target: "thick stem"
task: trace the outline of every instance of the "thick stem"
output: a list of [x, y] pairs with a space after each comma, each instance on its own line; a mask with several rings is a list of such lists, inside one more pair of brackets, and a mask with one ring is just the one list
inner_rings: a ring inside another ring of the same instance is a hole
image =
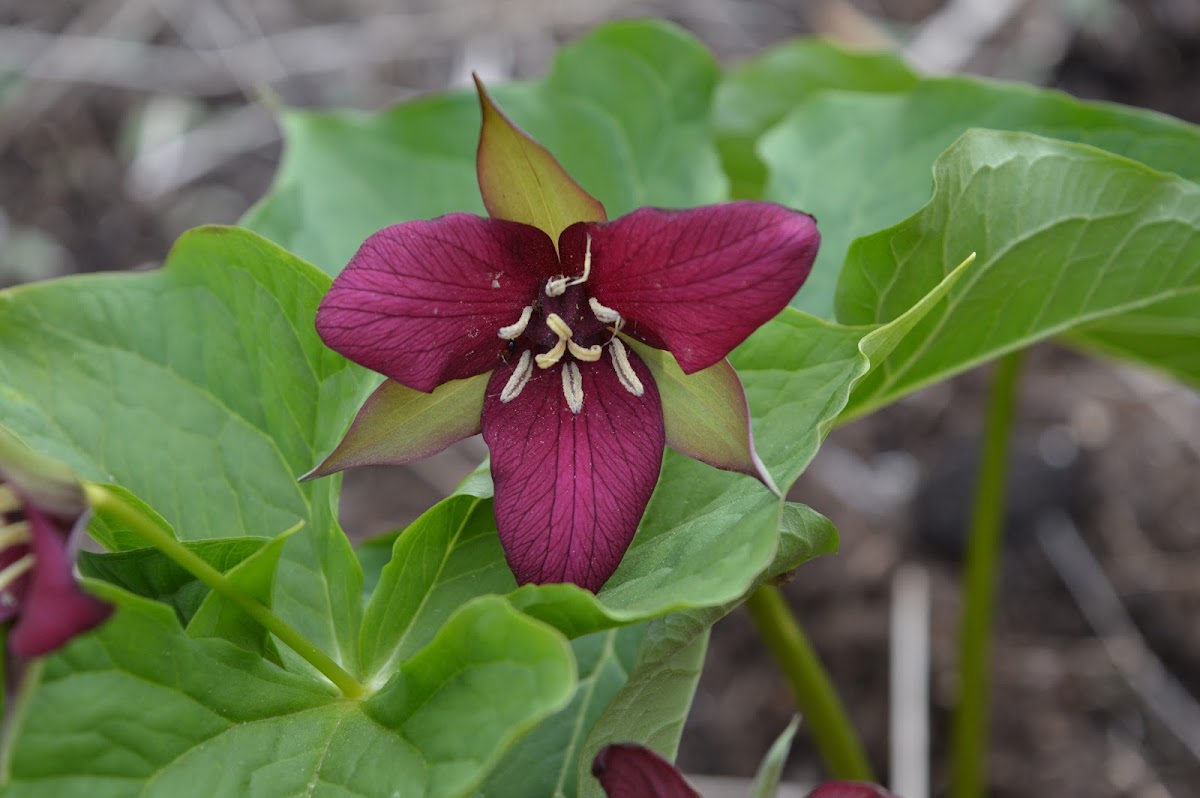
[[963, 613], [959, 641], [960, 693], [952, 728], [952, 795], [956, 798], [981, 798], [985, 791], [988, 709], [990, 686], [990, 636], [994, 613], [998, 561], [1000, 556], [1004, 521], [1010, 437], [1015, 415], [1022, 351], [1003, 356], [997, 363], [989, 395], [980, 465], [969, 532], [963, 590]]
[[798, 625], [779, 590], [766, 584], [753, 592], [746, 602], [746, 606], [761, 635], [792, 688], [796, 701], [831, 776], [841, 780], [876, 781], [862, 745], [827, 673], [810, 643]]
[[156, 523], [103, 487], [89, 483], [85, 488], [90, 502], [94, 508], [103, 510], [120, 519], [148, 543], [159, 550], [213, 590], [232, 601], [252, 618], [322, 673], [348, 698], [358, 698], [366, 693], [365, 687], [304, 636], [262, 604], [242, 591], [223, 574], [167, 533]]

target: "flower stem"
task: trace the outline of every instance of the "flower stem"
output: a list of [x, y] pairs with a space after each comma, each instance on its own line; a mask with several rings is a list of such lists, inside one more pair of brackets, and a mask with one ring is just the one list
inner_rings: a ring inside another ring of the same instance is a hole
[[780, 591], [775, 587], [763, 585], [753, 592], [745, 604], [760, 633], [792, 688], [798, 708], [804, 716], [830, 775], [836, 779], [873, 782], [875, 779], [861, 743], [829, 676], [807, 638], [798, 625]]
[[960, 693], [952, 728], [952, 795], [956, 798], [979, 798], [984, 795], [990, 677], [990, 636], [994, 613], [997, 571], [1003, 532], [1010, 438], [1015, 414], [1022, 352], [1018, 351], [1002, 357], [997, 363], [989, 394], [983, 444], [967, 543], [967, 557], [963, 589], [963, 612], [959, 642]]
[[231, 601], [324, 675], [348, 698], [358, 698], [366, 693], [365, 687], [304, 636], [265, 606], [242, 591], [223, 574], [189, 549], [136, 509], [102, 486], [88, 483], [85, 488], [89, 500], [93, 507], [107, 512], [120, 519], [148, 543], [159, 550], [213, 590]]

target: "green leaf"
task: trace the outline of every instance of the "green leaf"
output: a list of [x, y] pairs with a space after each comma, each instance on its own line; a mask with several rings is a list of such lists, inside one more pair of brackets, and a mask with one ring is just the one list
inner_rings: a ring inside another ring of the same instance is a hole
[[711, 625], [729, 609], [720, 608], [680, 613], [655, 620], [649, 624], [635, 665], [624, 685], [591, 728], [577, 761], [577, 795], [581, 798], [604, 798], [598, 781], [591, 774], [591, 763], [599, 749], [610, 743], [634, 741], [651, 748], [669, 760], [673, 760], [703, 665]]
[[[689, 206], [724, 199], [727, 190], [709, 128], [709, 102], [718, 74], [714, 59], [699, 43], [675, 27], [659, 22], [623, 22], [606, 25], [560, 51], [550, 74], [540, 82], [494, 87], [490, 91], [513, 121], [544, 145], [576, 181], [616, 217], [642, 205]], [[282, 121], [288, 146], [272, 192], [246, 217], [246, 224], [335, 275], [368, 235], [390, 224], [457, 211], [483, 212], [474, 166], [481, 113], [474, 95], [462, 92], [410, 102], [374, 116], [288, 111]]]
[[[771, 171], [764, 197], [814, 213], [821, 222], [822, 246], [812, 274], [794, 301], [795, 307], [832, 318], [836, 281], [851, 240], [899, 222], [919, 209], [928, 197], [930, 169], [936, 157], [969, 128], [1016, 130], [1089, 144], [1138, 160], [1156, 169], [1175, 172], [1192, 180], [1200, 178], [1200, 129], [1162, 115], [1107, 104], [1082, 102], [1063, 94], [1022, 85], [989, 82], [965, 78], [926, 79], [909, 92], [886, 94], [824, 92], [801, 102], [787, 118], [763, 137], [758, 150]], [[977, 247], [964, 242], [966, 249], [953, 262]], [[1052, 192], [1059, 187], [1045, 182], [1043, 189]], [[838, 317], [849, 323], [858, 318]]]
[[345, 436], [330, 455], [303, 478], [308, 479], [324, 476], [352, 467], [375, 464], [401, 465], [432, 456], [454, 443], [478, 433], [485, 390], [491, 373], [485, 373], [474, 377], [446, 382], [430, 393], [414, 390], [392, 380], [385, 380], [371, 395], [359, 410]]
[[[732, 182], [731, 194], [735, 198], [761, 199], [768, 171], [756, 153], [757, 141], [766, 131], [814, 94], [828, 90], [868, 92], [900, 92], [911, 88], [919, 81], [899, 57], [885, 53], [856, 53], [843, 50], [830, 42], [818, 39], [801, 39], [778, 47], [726, 73], [714, 97], [713, 113], [723, 165]], [[807, 154], [798, 152], [797, 157], [804, 158]]]
[[[88, 532], [93, 538], [111, 552], [123, 552], [143, 549], [147, 542], [134, 530], [115, 517], [105, 507], [94, 511], [89, 521]], [[120, 486], [108, 484], [102, 486], [107, 490], [112, 492], [123, 502], [147, 518], [173, 537], [175, 534], [169, 523], [152, 508], [130, 491]], [[133, 590], [142, 595], [147, 595]]]
[[[209, 592], [209, 588], [155, 548], [140, 548], [105, 554], [98, 554], [84, 550], [79, 553], [79, 569], [84, 576], [102, 580], [135, 594], [167, 604], [174, 608], [183, 626], [188, 624]], [[242, 538], [185, 542], [185, 546], [219, 571], [226, 573], [258, 551], [268, 542], [268, 538]]]
[[[215, 592], [210, 592], [187, 625], [186, 632], [194, 638], [215, 637], [224, 639], [277, 663], [281, 660], [269, 632], [227, 597]], [[227, 572], [230, 583], [245, 595], [269, 608], [272, 603], [272, 595], [275, 576], [284, 543], [301, 528], [297, 526], [271, 540]]]
[[169, 608], [110, 589], [105, 595], [122, 607], [101, 632], [81, 638], [47, 662], [44, 678], [11, 750], [11, 777], [0, 795], [26, 798], [84, 795], [107, 798], [208, 798], [215, 796], [370, 798], [395, 795], [448, 798], [470, 794], [520, 734], [561, 707], [570, 696], [575, 680], [572, 652], [556, 633], [511, 609], [501, 598], [476, 601], [449, 620], [435, 639], [403, 667], [383, 690], [364, 702], [341, 700], [302, 675], [290, 674], [224, 641], [191, 639], [180, 630]]
[[[636, 625], [596, 633], [573, 641], [573, 647], [578, 665], [578, 682], [570, 704], [544, 721], [509, 752], [477, 794], [477, 798], [506, 798], [520, 796], [544, 796], [548, 798], [573, 798], [577, 793], [577, 763], [581, 762], [580, 753], [587, 735], [624, 685], [635, 664], [646, 629], [645, 625]], [[690, 703], [690, 695], [683, 704]]]
[[482, 125], [477, 156], [477, 173], [480, 193], [490, 216], [531, 225], [545, 231], [557, 248], [560, 233], [575, 222], [605, 221], [606, 215], [603, 206], [579, 186], [545, 148], [514, 125], [492, 101], [477, 76], [475, 80], [482, 113]]
[[[183, 235], [160, 272], [94, 276], [23, 286], [0, 294], [0, 413], [10, 427], [33, 446], [66, 463], [85, 479], [120, 484], [157, 510], [181, 540], [273, 536], [303, 520], [307, 525], [286, 544], [275, 584], [274, 610], [343, 665], [354, 671], [361, 598], [359, 566], [335, 519], [336, 478], [299, 486], [295, 480], [331, 448], [365, 392], [367, 375], [324, 347], [311, 325], [319, 299], [329, 287], [329, 278], [255, 234], [231, 228], [205, 228]], [[294, 659], [289, 667], [307, 667]]]
[[774, 798], [781, 778], [783, 769], [791, 747], [792, 742], [800, 722], [800, 717], [796, 715], [772, 745], [757, 771], [750, 798]]
[[968, 133], [936, 162], [934, 196], [920, 213], [900, 225], [857, 242], [851, 250], [839, 289], [838, 314], [853, 322], [885, 321], [907, 308], [969, 250], [978, 250], [978, 260], [944, 303], [933, 309], [879, 367], [857, 387], [845, 417], [856, 417], [913, 390], [1001, 354], [1079, 325], [1165, 302], [1190, 303], [1200, 311], [1200, 186], [1096, 149], [1022, 134], [976, 131]]

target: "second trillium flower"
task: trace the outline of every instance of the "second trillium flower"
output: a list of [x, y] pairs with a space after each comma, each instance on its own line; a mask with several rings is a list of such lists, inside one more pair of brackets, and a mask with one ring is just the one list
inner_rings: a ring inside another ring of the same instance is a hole
[[[743, 464], [706, 451], [702, 435], [688, 434], [686, 416], [665, 408], [651, 367], [636, 351], [669, 350], [679, 377], [715, 368], [712, 382], [745, 418], [745, 398], [724, 357], [753, 331], [785, 307], [811, 269], [819, 240], [812, 217], [768, 202], [737, 202], [678, 211], [644, 208], [607, 223], [602, 206], [570, 179], [548, 152], [509, 123], [480, 89], [485, 120], [478, 158], [480, 186], [490, 218], [461, 213], [391, 226], [369, 237], [319, 305], [316, 328], [330, 348], [391, 379], [368, 401], [344, 443], [314, 474], [368, 462], [408, 462], [481, 430], [490, 451], [497, 525], [506, 558], [519, 583], [572, 582], [595, 592], [612, 575], [629, 545], [654, 488], [667, 443], [714, 465], [756, 473], [769, 482], [754, 456], [746, 420]], [[464, 412], [405, 441], [363, 443], [362, 428], [393, 424], [396, 406], [417, 406], [405, 390], [457, 396]]]

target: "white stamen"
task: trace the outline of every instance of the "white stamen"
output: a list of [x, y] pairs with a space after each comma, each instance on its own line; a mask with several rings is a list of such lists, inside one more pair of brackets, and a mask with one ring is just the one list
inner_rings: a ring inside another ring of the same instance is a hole
[[561, 296], [568, 287], [585, 283], [589, 279], [591, 263], [591, 239], [590, 234], [586, 234], [586, 245], [583, 274], [579, 277], [574, 278], [563, 276], [556, 277], [548, 281], [545, 289], [547, 296], [554, 297]]
[[22, 521], [6, 525], [0, 525], [0, 551], [14, 545], [29, 543], [31, 536], [31, 524], [27, 521]]
[[562, 381], [564, 396], [572, 413], [577, 414], [581, 411], [583, 403], [582, 375], [577, 365], [570, 361], [564, 364], [562, 371]]
[[507, 340], [513, 340], [523, 334], [531, 317], [533, 310], [533, 306], [526, 306], [522, 311], [521, 315], [518, 321], [511, 325], [500, 328], [497, 334], [501, 338]]
[[507, 403], [518, 397], [531, 378], [533, 370], [531, 353], [528, 349], [523, 351], [514, 371], [503, 388], [500, 398], [501, 403]]
[[581, 361], [592, 362], [596, 361], [601, 357], [602, 347], [598, 343], [586, 348], [577, 344], [573, 341], [567, 341], [567, 350], [575, 357]]
[[35, 563], [35, 557], [31, 552], [18, 559], [0, 571], [0, 591], [5, 591], [18, 579], [31, 569]]
[[573, 331], [559, 315], [555, 313], [549, 313], [546, 317], [545, 322], [550, 329], [561, 339], [570, 339], [573, 335]]
[[566, 350], [566, 345], [567, 339], [561, 337], [551, 350], [545, 353], [536, 355], [534, 359], [539, 367], [543, 369], [549, 368], [559, 362]]
[[619, 338], [613, 337], [609, 348], [615, 371], [623, 387], [632, 394], [641, 397], [644, 393], [644, 386], [632, 367], [625, 347]]
[[614, 324], [620, 327], [623, 323], [620, 313], [603, 305], [592, 296], [589, 300], [589, 304], [595, 317], [601, 322], [605, 324]]
[[21, 506], [21, 502], [20, 498], [12, 488], [6, 485], [0, 484], [0, 514], [17, 511]]

